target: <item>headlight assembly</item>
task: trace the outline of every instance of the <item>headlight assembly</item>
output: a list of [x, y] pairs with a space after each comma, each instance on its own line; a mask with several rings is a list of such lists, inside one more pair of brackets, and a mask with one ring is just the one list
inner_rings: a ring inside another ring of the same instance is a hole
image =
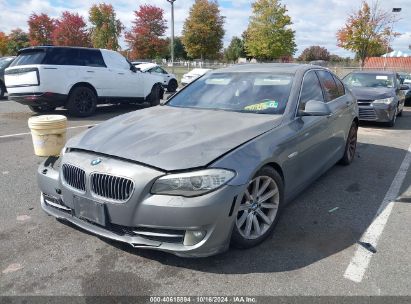
[[156, 180], [152, 186], [151, 193], [155, 194], [174, 195], [186, 196], [187, 197], [200, 195], [214, 190], [222, 186], [231, 180], [236, 175], [233, 171], [222, 169], [207, 169], [184, 173], [165, 175]]
[[384, 104], [388, 105], [392, 103], [394, 101], [394, 97], [389, 97], [391, 98], [378, 99], [373, 101], [373, 103], [378, 104]]

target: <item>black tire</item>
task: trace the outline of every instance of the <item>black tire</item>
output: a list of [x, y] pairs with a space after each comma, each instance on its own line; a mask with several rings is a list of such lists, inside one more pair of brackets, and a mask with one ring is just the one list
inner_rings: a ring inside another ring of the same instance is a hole
[[169, 82], [168, 86], [167, 87], [167, 91], [173, 93], [171, 92], [176, 92], [177, 88], [178, 88], [178, 84], [176, 80], [175, 79], [171, 79]]
[[348, 134], [345, 148], [343, 157], [342, 158], [339, 163], [346, 166], [350, 165], [354, 159], [357, 145], [357, 140], [358, 126], [356, 122], [353, 122], [351, 126]]
[[398, 113], [398, 105], [393, 116], [391, 120], [385, 124], [389, 127], [394, 127], [396, 122], [396, 120]]
[[0, 98], [1, 100], [4, 96], [6, 92], [6, 88], [2, 82], [0, 80]]
[[[271, 167], [267, 166], [259, 170], [253, 178], [248, 187], [253, 187], [252, 183], [257, 177], [264, 178], [270, 177], [275, 183], [278, 190], [278, 193], [275, 198], [277, 202], [272, 204], [277, 205], [277, 210], [274, 216], [270, 225], [266, 224], [266, 230], [259, 236], [252, 239], [250, 234], [250, 238], [244, 237], [242, 233], [238, 227], [238, 221], [240, 221], [244, 211], [239, 210], [242, 205], [243, 207], [244, 200], [248, 201], [247, 200], [245, 192], [242, 196], [240, 205], [237, 207], [237, 211], [232, 234], [231, 239], [231, 245], [234, 247], [244, 249], [253, 247], [261, 243], [273, 233], [274, 229], [278, 222], [284, 202], [284, 186], [282, 178], [278, 172]], [[247, 214], [253, 212], [251, 208], [247, 210]], [[255, 233], [255, 228], [254, 223], [252, 228]], [[254, 213], [257, 218], [257, 212]], [[264, 214], [268, 217], [270, 215]], [[254, 202], [251, 206], [255, 205]]]
[[87, 87], [77, 87], [72, 90], [70, 94], [67, 102], [66, 107], [70, 115], [80, 117], [86, 117], [91, 115], [95, 113], [96, 108], [97, 104], [97, 97], [93, 90]]
[[403, 110], [401, 110], [397, 115], [397, 117], [401, 117], [403, 114]]
[[43, 106], [27, 106], [31, 109], [30, 110], [36, 113], [45, 113], [54, 111], [57, 108], [55, 107], [54, 107], [46, 105], [41, 105]]
[[148, 100], [150, 104], [150, 106], [156, 106], [160, 104], [161, 94], [161, 86], [157, 84], [155, 84], [152, 88], [151, 92], [149, 95]]

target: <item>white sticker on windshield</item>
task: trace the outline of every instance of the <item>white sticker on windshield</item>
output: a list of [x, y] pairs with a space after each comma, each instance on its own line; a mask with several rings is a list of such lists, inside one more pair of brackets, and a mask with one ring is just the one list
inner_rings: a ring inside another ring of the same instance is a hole
[[379, 80], [388, 80], [388, 76], [376, 76], [376, 79]]

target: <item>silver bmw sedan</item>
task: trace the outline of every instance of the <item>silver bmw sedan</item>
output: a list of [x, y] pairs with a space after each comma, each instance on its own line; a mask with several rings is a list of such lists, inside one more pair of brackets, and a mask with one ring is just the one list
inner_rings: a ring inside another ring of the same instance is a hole
[[197, 257], [213, 255], [228, 249], [230, 245], [241, 248], [254, 247], [272, 234], [285, 205], [318, 177], [338, 162], [346, 166], [353, 161], [357, 142], [358, 110], [354, 97], [341, 81], [327, 69], [311, 65], [281, 64], [252, 64], [235, 66], [209, 72], [174, 95], [163, 105], [125, 114], [99, 124], [67, 142], [59, 158], [50, 157], [38, 169], [38, 179], [41, 192], [41, 206], [47, 213], [78, 226], [96, 235], [127, 243], [134, 247], [160, 250], [187, 257]]

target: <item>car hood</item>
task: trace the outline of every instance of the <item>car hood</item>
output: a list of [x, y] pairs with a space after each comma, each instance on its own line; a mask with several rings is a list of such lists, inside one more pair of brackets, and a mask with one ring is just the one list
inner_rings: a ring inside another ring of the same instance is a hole
[[205, 166], [222, 155], [263, 133], [267, 132], [280, 124], [282, 115], [274, 115], [221, 111], [181, 108], [166, 106], [159, 106], [129, 113], [104, 122], [86, 131], [68, 142], [66, 147], [81, 149], [128, 159], [167, 171], [180, 170]]
[[395, 96], [395, 92], [394, 88], [379, 88], [359, 87], [352, 87], [350, 88], [352, 92], [357, 99], [358, 100], [373, 100], [387, 98]]

